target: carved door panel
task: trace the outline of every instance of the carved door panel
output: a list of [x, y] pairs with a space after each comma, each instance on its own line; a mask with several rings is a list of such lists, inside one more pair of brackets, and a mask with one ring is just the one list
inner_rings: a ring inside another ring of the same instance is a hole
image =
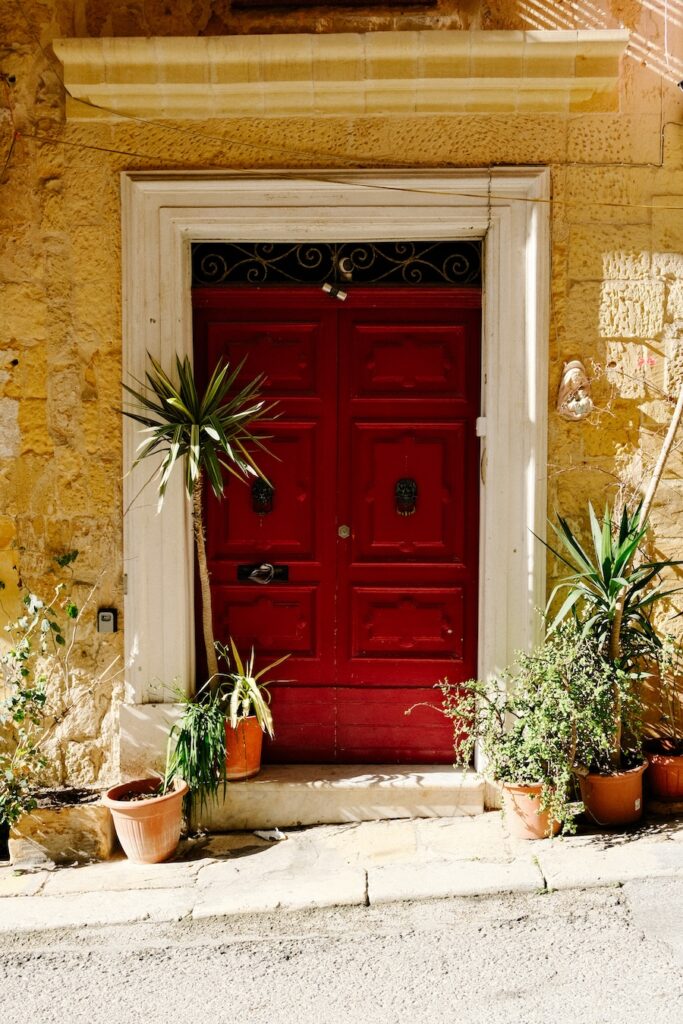
[[[353, 289], [344, 304], [314, 288], [230, 289], [195, 290], [195, 360], [204, 375], [222, 355], [233, 363], [245, 357], [244, 380], [265, 371], [267, 396], [278, 399], [280, 416], [268, 429], [271, 455], [260, 460], [273, 489], [230, 482], [226, 501], [208, 500], [207, 540], [217, 637], [225, 640], [230, 632], [244, 649], [254, 643], [262, 664], [286, 652], [293, 655], [278, 671], [289, 680], [272, 686], [276, 738], [265, 753], [272, 761], [447, 762], [452, 758], [452, 731], [443, 716], [422, 707], [407, 718], [404, 711], [418, 701], [435, 701], [434, 683], [441, 677], [462, 681], [476, 674], [478, 539], [478, 444], [474, 435], [480, 388], [480, 316], [478, 291], [447, 289]], [[248, 579], [249, 571], [261, 564], [274, 565], [276, 576], [266, 585]]]

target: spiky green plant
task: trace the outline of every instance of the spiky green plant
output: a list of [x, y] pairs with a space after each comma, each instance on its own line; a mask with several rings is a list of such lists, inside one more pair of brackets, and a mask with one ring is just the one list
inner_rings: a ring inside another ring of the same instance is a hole
[[603, 656], [613, 664], [613, 705], [614, 711], [611, 768], [618, 769], [627, 752], [623, 748], [622, 737], [626, 735], [631, 746], [633, 728], [627, 727], [638, 719], [640, 670], [639, 661], [644, 657], [655, 655], [662, 644], [651, 621], [653, 605], [674, 593], [678, 588], [666, 589], [656, 581], [663, 571], [682, 563], [671, 560], [637, 560], [640, 547], [648, 531], [648, 524], [643, 519], [640, 504], [632, 513], [625, 506], [618, 520], [606, 506], [601, 523], [590, 503], [588, 505], [592, 550], [581, 543], [565, 518], [558, 516], [558, 526], [551, 524], [561, 550], [544, 541], [545, 545], [571, 572], [554, 587], [548, 602], [548, 614], [558, 597], [565, 598], [548, 627], [549, 636], [570, 616], [578, 623], [584, 636], [594, 637]]
[[[232, 727], [236, 728], [239, 720], [252, 714], [255, 715], [262, 730], [272, 738], [274, 734], [272, 715], [269, 707], [270, 697], [266, 684], [258, 681], [265, 675], [288, 658], [289, 654], [280, 657], [254, 674], [255, 653], [253, 647], [245, 662], [241, 657], [233, 639], [230, 637], [230, 645], [235, 671], [227, 673], [221, 677], [221, 692], [226, 705], [227, 719]], [[226, 647], [218, 642], [217, 647], [218, 654], [229, 663], [230, 655]]]
[[152, 479], [156, 478], [159, 511], [163, 505], [168, 483], [176, 465], [185, 463], [185, 486], [192, 505], [192, 516], [201, 591], [203, 634], [209, 678], [216, 684], [218, 670], [213, 631], [210, 585], [204, 537], [202, 490], [205, 477], [218, 499], [224, 495], [227, 473], [243, 481], [254, 476], [265, 477], [255, 461], [252, 452], [257, 448], [267, 453], [263, 437], [254, 433], [254, 426], [264, 419], [273, 415], [274, 403], [267, 404], [259, 394], [265, 378], [261, 374], [235, 391], [235, 385], [245, 361], [233, 369], [219, 361], [204, 390], [200, 394], [189, 358], [176, 356], [175, 364], [177, 383], [172, 380], [153, 356], [148, 353], [151, 368], [146, 374], [146, 382], [136, 381], [137, 387], [122, 385], [142, 408], [122, 411], [125, 416], [140, 424], [145, 436], [138, 447], [134, 467], [151, 457], [160, 459], [159, 467]]
[[548, 602], [548, 611], [561, 595], [564, 599], [549, 627], [550, 634], [570, 615], [578, 621], [584, 633], [594, 635], [601, 645], [608, 647], [620, 600], [624, 606], [621, 622], [620, 648], [624, 659], [631, 663], [643, 653], [659, 646], [660, 642], [651, 621], [651, 613], [655, 604], [673, 593], [675, 589], [665, 589], [655, 581], [665, 569], [682, 563], [669, 560], [634, 562], [649, 525], [640, 521], [640, 505], [631, 513], [625, 506], [618, 521], [606, 506], [601, 523], [590, 503], [588, 509], [591, 532], [592, 550], [582, 544], [566, 519], [558, 515], [558, 525], [550, 524], [559, 541], [561, 550], [544, 541], [545, 545], [571, 572], [554, 587]]
[[219, 672], [215, 688], [206, 683], [192, 699], [179, 690], [176, 696], [183, 709], [181, 719], [172, 729], [169, 735], [163, 793], [167, 790], [176, 776], [188, 782], [189, 791], [186, 801], [187, 815], [191, 817], [193, 799], [199, 798], [201, 808], [205, 806], [208, 799], [216, 797], [221, 787], [226, 786], [226, 720], [235, 729], [240, 719], [254, 714], [262, 730], [273, 737], [273, 721], [269, 706], [270, 698], [266, 684], [260, 681], [263, 676], [289, 657], [284, 655], [254, 674], [254, 649], [246, 660], [242, 659], [232, 637], [229, 648], [216, 641], [216, 652], [229, 668], [232, 660], [235, 671]]

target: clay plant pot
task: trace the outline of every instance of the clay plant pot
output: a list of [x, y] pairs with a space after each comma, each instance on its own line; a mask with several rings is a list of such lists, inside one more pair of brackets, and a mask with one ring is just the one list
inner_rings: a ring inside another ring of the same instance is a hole
[[235, 729], [226, 720], [226, 778], [230, 781], [245, 780], [259, 773], [261, 765], [261, 756], [263, 733], [256, 716], [240, 719]]
[[[549, 812], [541, 808], [540, 797], [542, 788], [541, 784], [527, 785], [518, 785], [506, 783], [503, 786], [503, 806], [506, 825], [514, 838], [529, 840], [546, 838], [550, 835], [549, 824]], [[558, 822], [553, 822], [552, 835], [558, 834], [560, 826]]]
[[645, 761], [633, 769], [607, 774], [590, 773], [580, 778], [581, 797], [585, 807], [585, 813], [590, 821], [602, 827], [610, 827], [635, 823], [641, 818], [643, 806], [642, 793], [642, 776], [648, 765]]
[[179, 778], [173, 781], [173, 790], [162, 796], [139, 800], [124, 799], [133, 794], [151, 794], [158, 790], [160, 783], [158, 777], [124, 783], [109, 789], [103, 798], [103, 802], [111, 811], [118, 839], [129, 860], [135, 863], [151, 864], [164, 861], [174, 853], [179, 841], [182, 822], [182, 802], [188, 790], [188, 784]]
[[646, 755], [649, 765], [647, 780], [647, 787], [649, 795], [656, 800], [666, 802], [683, 802], [683, 754], [679, 754], [649, 751]]

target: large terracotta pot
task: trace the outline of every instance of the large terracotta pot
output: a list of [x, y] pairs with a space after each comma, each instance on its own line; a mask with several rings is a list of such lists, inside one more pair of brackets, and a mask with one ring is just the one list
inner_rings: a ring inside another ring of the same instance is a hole
[[126, 800], [122, 798], [132, 793], [155, 793], [161, 781], [157, 778], [124, 783], [109, 789], [103, 798], [103, 803], [110, 808], [119, 841], [129, 860], [136, 863], [157, 863], [165, 860], [175, 852], [179, 841], [182, 822], [182, 799], [188, 791], [187, 783], [179, 779], [174, 780], [174, 789], [163, 796], [142, 800]]
[[256, 716], [240, 719], [235, 729], [226, 720], [226, 779], [233, 781], [249, 778], [257, 774], [260, 770], [263, 733]]
[[[549, 812], [541, 808], [540, 797], [542, 788], [541, 784], [529, 785], [517, 785], [505, 783], [503, 787], [503, 805], [506, 825], [514, 838], [531, 840], [545, 838], [550, 834], [549, 823]], [[556, 835], [560, 827], [559, 822], [553, 822], [552, 835]]]
[[581, 797], [585, 807], [586, 816], [595, 824], [608, 827], [636, 823], [642, 817], [642, 776], [648, 765], [645, 760], [641, 765], [629, 770], [606, 774], [590, 773], [580, 778]]
[[683, 802], [683, 755], [652, 752], [646, 754], [649, 765], [647, 780], [648, 793], [656, 800], [668, 802]]

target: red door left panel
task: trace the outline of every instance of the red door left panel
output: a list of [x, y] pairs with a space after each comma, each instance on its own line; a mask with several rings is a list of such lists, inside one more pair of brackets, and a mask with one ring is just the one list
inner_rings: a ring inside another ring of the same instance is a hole
[[[269, 760], [301, 760], [301, 751], [313, 762], [334, 746], [335, 709], [333, 688], [310, 685], [334, 676], [334, 637], [322, 625], [334, 621], [334, 537], [325, 536], [323, 524], [334, 520], [335, 493], [323, 485], [329, 474], [329, 457], [336, 449], [336, 352], [334, 327], [325, 321], [330, 317], [329, 306], [301, 308], [292, 292], [267, 305], [255, 290], [205, 291], [194, 293], [195, 358], [198, 373], [205, 378], [221, 357], [234, 365], [245, 359], [241, 376], [244, 382], [263, 372], [266, 376], [264, 396], [277, 401], [279, 416], [263, 428], [270, 455], [259, 454], [258, 461], [274, 491], [266, 512], [249, 485], [230, 480], [223, 501], [207, 495], [207, 552], [212, 582], [215, 635], [224, 643], [230, 634], [245, 654], [254, 643], [259, 667], [287, 652], [292, 655], [274, 674], [291, 682], [287, 687], [273, 687], [273, 712], [277, 725], [276, 740], [267, 746]], [[266, 586], [238, 583], [239, 567], [263, 562], [282, 567], [288, 578]], [[301, 700], [306, 702], [306, 715], [301, 714]]]

